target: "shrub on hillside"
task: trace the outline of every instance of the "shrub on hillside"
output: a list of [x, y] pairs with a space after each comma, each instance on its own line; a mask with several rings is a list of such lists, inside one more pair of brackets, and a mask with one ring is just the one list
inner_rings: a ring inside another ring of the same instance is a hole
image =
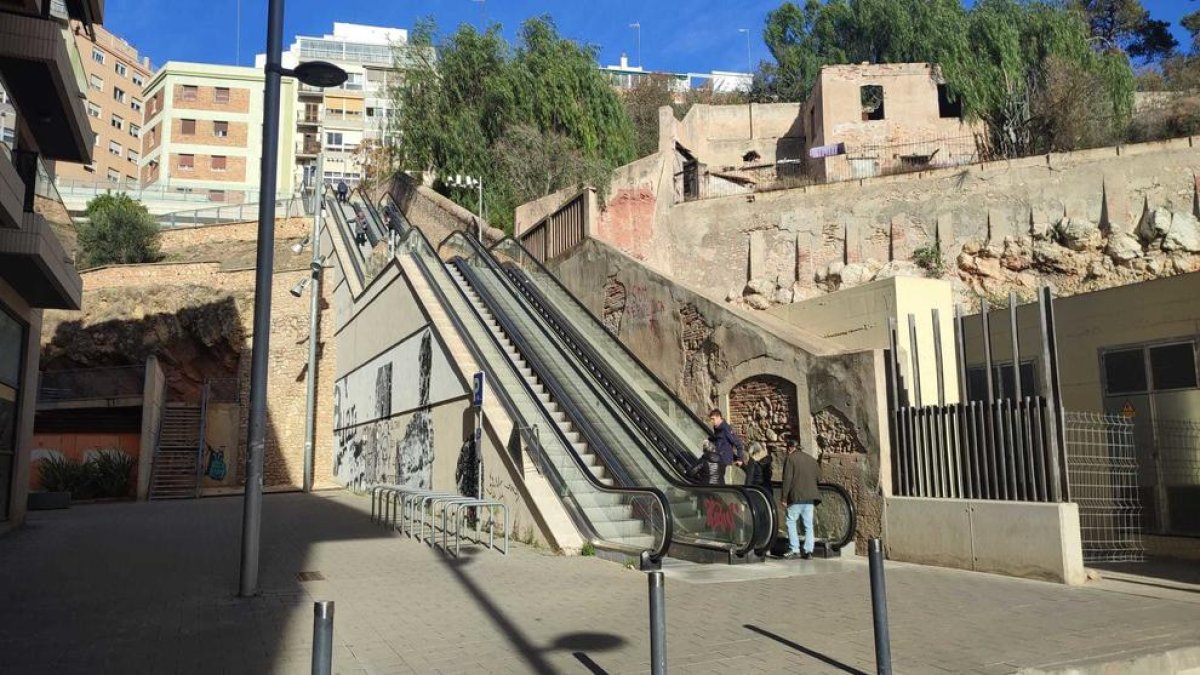
[[81, 266], [88, 267], [112, 264], [152, 262], [158, 258], [159, 227], [143, 205], [126, 194], [110, 192], [93, 198], [88, 204], [86, 210], [86, 222], [80, 225], [78, 241], [81, 253]]

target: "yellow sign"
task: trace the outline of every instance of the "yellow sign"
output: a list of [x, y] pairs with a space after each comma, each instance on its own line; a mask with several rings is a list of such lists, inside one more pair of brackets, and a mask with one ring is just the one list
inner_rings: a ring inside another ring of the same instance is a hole
[[1124, 405], [1121, 412], [1122, 416], [1127, 419], [1131, 419], [1136, 416], [1137, 412], [1132, 403], [1127, 401]]

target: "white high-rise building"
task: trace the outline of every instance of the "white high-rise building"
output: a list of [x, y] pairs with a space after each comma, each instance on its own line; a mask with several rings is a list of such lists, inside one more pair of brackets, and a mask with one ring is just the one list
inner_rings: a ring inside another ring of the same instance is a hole
[[[291, 69], [304, 62], [319, 60], [333, 63], [347, 71], [348, 80], [341, 87], [322, 89], [301, 85], [297, 90], [295, 149], [295, 172], [298, 183], [311, 184], [316, 170], [316, 156], [323, 151], [325, 159], [323, 180], [328, 184], [344, 180], [352, 186], [363, 180], [365, 154], [384, 143], [392, 110], [388, 89], [403, 72], [396, 68], [396, 50], [408, 45], [408, 32], [404, 29], [335, 22], [332, 33], [321, 36], [299, 36], [283, 55], [283, 66]], [[255, 66], [261, 68], [265, 62], [265, 55], [258, 54]]]

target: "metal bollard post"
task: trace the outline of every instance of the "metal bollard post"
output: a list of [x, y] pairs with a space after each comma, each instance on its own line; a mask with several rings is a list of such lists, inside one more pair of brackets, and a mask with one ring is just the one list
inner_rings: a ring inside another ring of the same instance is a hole
[[890, 651], [890, 641], [887, 614], [887, 604], [881, 541], [877, 538], [871, 538], [869, 542], [869, 572], [872, 604], [877, 672], [881, 675], [890, 675], [892, 671]]
[[651, 560], [647, 552], [643, 552], [641, 558], [641, 569], [647, 571], [649, 598], [651, 641], [651, 675], [665, 675], [667, 671], [666, 666], [666, 628], [665, 605], [665, 581], [660, 562]]
[[331, 675], [332, 669], [334, 601], [316, 601], [314, 607], [313, 642], [312, 663], [311, 672], [315, 675]]

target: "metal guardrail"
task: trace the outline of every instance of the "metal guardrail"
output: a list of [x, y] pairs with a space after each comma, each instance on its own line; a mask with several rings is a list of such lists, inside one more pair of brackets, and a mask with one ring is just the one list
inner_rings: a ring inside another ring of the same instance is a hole
[[38, 403], [46, 403], [93, 399], [107, 399], [133, 397], [140, 397], [144, 392], [145, 369], [143, 365], [48, 371], [40, 372], [38, 391]]
[[[182, 227], [256, 221], [258, 217], [259, 203], [241, 203], [177, 211], [157, 216], [160, 227], [168, 229]], [[276, 200], [276, 218], [302, 217], [308, 215], [306, 201], [298, 195], [294, 195]]]

